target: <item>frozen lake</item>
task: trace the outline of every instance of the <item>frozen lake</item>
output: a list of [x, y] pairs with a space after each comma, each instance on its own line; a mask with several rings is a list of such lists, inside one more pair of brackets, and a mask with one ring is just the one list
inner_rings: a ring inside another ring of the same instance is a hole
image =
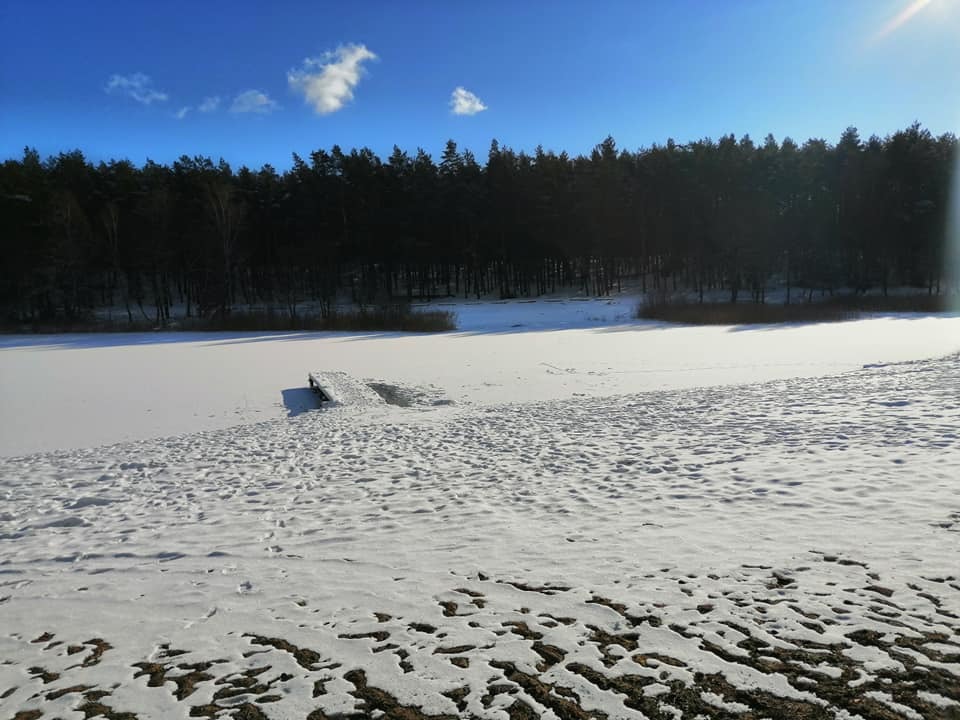
[[285, 417], [300, 410], [310, 369], [341, 370], [361, 379], [426, 389], [461, 406], [578, 398], [824, 375], [875, 364], [942, 356], [960, 349], [960, 316], [890, 317], [835, 324], [721, 327], [685, 327], [628, 321], [633, 304], [627, 301], [546, 302], [452, 306], [459, 316], [461, 331], [437, 335], [300, 333], [275, 334], [169, 333], [0, 337], [0, 456], [89, 446], [215, 429]]

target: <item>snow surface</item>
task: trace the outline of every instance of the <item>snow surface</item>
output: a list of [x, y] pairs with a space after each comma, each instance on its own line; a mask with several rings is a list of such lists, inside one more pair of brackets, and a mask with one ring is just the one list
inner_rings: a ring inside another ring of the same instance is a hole
[[0, 337], [0, 456], [83, 447], [221, 428], [293, 415], [315, 406], [304, 392], [307, 371], [318, 369], [346, 371], [356, 378], [422, 389], [456, 404], [471, 406], [568, 398], [601, 397], [652, 390], [819, 376], [872, 364], [942, 356], [960, 349], [960, 316], [887, 317], [846, 323], [778, 326], [692, 327], [628, 321], [635, 302], [622, 299], [464, 304], [449, 307], [458, 314], [459, 332], [425, 336], [396, 333], [337, 334], [333, 333], [163, 333]]
[[[101, 706], [145, 718], [222, 716], [321, 719], [351, 712], [367, 717], [736, 717], [748, 709], [758, 717], [952, 717], [960, 702], [960, 361], [954, 318], [933, 317], [766, 329], [624, 327], [553, 332], [464, 332], [439, 336], [195, 338], [165, 342], [165, 336], [16, 341], [1, 352], [4, 449], [24, 453], [42, 441], [55, 452], [0, 458], [0, 717], [37, 709], [46, 717], [83, 718]], [[385, 402], [307, 411], [306, 372], [318, 368], [380, 383], [379, 396], [404, 397], [407, 408]], [[67, 450], [93, 436], [117, 440], [126, 419], [134, 435], [157, 431], [131, 410], [147, 403], [186, 430], [178, 436]], [[207, 428], [180, 405], [194, 391], [197, 405], [223, 411], [244, 392], [262, 412], [228, 419], [236, 427]], [[57, 417], [57, 397], [89, 403], [66, 423]], [[8, 443], [12, 409], [23, 407], [25, 431]], [[101, 401], [87, 384], [112, 380], [123, 387]], [[30, 409], [30, 389], [49, 417]]]

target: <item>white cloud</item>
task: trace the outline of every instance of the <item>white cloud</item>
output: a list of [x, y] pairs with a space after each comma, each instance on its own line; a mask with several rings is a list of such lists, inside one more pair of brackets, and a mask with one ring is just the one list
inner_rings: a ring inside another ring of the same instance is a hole
[[125, 95], [144, 105], [149, 105], [155, 102], [163, 102], [168, 99], [168, 95], [153, 88], [151, 78], [143, 73], [134, 73], [126, 76], [115, 74], [110, 77], [105, 87], [107, 93]]
[[175, 113], [176, 119], [181, 120], [190, 112], [191, 108], [188, 106], [184, 106]]
[[342, 45], [333, 52], [328, 52], [318, 58], [307, 58], [300, 69], [289, 70], [287, 77], [290, 88], [303, 94], [306, 102], [312, 105], [317, 114], [328, 114], [338, 111], [347, 103], [353, 99], [353, 91], [364, 73], [363, 62], [378, 59], [365, 45]]
[[219, 107], [221, 100], [220, 96], [211, 96], [206, 98], [197, 106], [200, 113], [209, 113], [214, 111]]
[[231, 105], [230, 112], [235, 113], [250, 113], [267, 114], [278, 108], [278, 104], [266, 94], [255, 89], [251, 89], [238, 94], [234, 99]]
[[474, 115], [489, 108], [483, 103], [478, 96], [459, 85], [452, 91], [449, 103], [453, 114], [458, 115]]

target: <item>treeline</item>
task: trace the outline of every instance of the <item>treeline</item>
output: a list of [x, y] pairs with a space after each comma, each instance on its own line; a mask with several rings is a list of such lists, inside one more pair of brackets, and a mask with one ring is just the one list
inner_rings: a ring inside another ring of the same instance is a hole
[[813, 138], [802, 145], [768, 136], [762, 144], [732, 135], [680, 145], [670, 141], [634, 152], [619, 150], [609, 136], [587, 156], [517, 152], [493, 142], [484, 165], [450, 140], [437, 163], [422, 150], [411, 156], [397, 148], [385, 161], [369, 150], [316, 150], [306, 159], [294, 154], [292, 169], [279, 174], [270, 164], [256, 170], [184, 156], [169, 166], [149, 161], [141, 168], [125, 160], [90, 164], [79, 150], [42, 160], [34, 149], [0, 165], [0, 258], [0, 313], [11, 323], [88, 317], [96, 308], [123, 307], [126, 316], [165, 324], [179, 307], [188, 318], [228, 314], [240, 305], [279, 308], [294, 318], [304, 301], [328, 315], [339, 297], [364, 305], [445, 296], [533, 296], [562, 290], [604, 295], [634, 281], [647, 290], [725, 291], [730, 299], [763, 302], [769, 287], [787, 287], [789, 303], [843, 287], [861, 292], [908, 284], [938, 294], [946, 279], [944, 254], [951, 177], [959, 144], [952, 134], [935, 137], [917, 124], [884, 138], [861, 139], [854, 128], [847, 129], [835, 145]]

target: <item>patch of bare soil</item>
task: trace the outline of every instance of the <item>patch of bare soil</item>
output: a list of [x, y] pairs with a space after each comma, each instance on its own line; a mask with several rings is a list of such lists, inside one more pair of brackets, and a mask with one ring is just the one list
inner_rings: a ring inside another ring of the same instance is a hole
[[[582, 593], [574, 600], [574, 588], [510, 581], [524, 607], [494, 607], [493, 592], [457, 587], [450, 590], [469, 601], [462, 605], [438, 599], [445, 627], [407, 621], [390, 608], [361, 614], [377, 620], [376, 631], [338, 634], [338, 640], [365, 644], [371, 659], [394, 655], [399, 679], [413, 687], [430, 687], [416, 669], [430, 657], [464, 673], [462, 684], [435, 693], [451, 710], [435, 715], [400, 699], [371, 680], [369, 667], [348, 665], [329, 648], [306, 648], [285, 637], [244, 635], [258, 664], [242, 671], [225, 658], [181, 660], [189, 651], [163, 646], [149, 659], [136, 663], [105, 688], [84, 682], [84, 669], [99, 662], [112, 645], [101, 638], [75, 644], [55, 642], [51, 632], [32, 640], [50, 661], [23, 669], [34, 689], [21, 707], [10, 708], [13, 720], [47, 718], [44, 702], [73, 699], [73, 709], [89, 718], [136, 720], [136, 709], [115, 709], [109, 700], [116, 686], [146, 677], [145, 692], [169, 692], [190, 717], [266, 720], [290, 716], [281, 709], [283, 699], [298, 688], [309, 687], [318, 706], [306, 715], [306, 720], [342, 720], [375, 716], [395, 720], [441, 720], [476, 717], [471, 708], [501, 709], [512, 719], [538, 718], [548, 712], [563, 720], [606, 719], [586, 696], [612, 698], [606, 705], [640, 712], [652, 720], [686, 718], [758, 720], [762, 718], [833, 719], [841, 712], [865, 720], [896, 720], [919, 717], [931, 720], [960, 719], [960, 620], [944, 608], [956, 605], [954, 578], [932, 578], [921, 585], [890, 586], [863, 564], [826, 555], [819, 560], [841, 570], [843, 581], [830, 592], [804, 592], [804, 568], [786, 571], [755, 567], [750, 591], [714, 593], [709, 601], [692, 600], [686, 613], [628, 596], [612, 598]], [[328, 714], [320, 703], [333, 689], [350, 694], [356, 707], [350, 714]], [[494, 640], [486, 645], [451, 641], [459, 630], [469, 632], [486, 629]], [[538, 597], [555, 608], [558, 598], [570, 598], [561, 616], [538, 606]], [[293, 658], [299, 673], [274, 670], [282, 654]], [[597, 624], [597, 606], [610, 610], [611, 623]], [[23, 695], [23, 688], [0, 689], [2, 699]], [[691, 588], [700, 580], [690, 575], [674, 579]], [[732, 599], [739, 616], [721, 608], [723, 599]], [[799, 632], [784, 632], [784, 617], [793, 619]], [[471, 685], [479, 666], [486, 682]], [[741, 682], [746, 677], [771, 679], [769, 683]], [[82, 654], [83, 661], [69, 664], [68, 657]], [[850, 616], [856, 629], [842, 629]], [[519, 661], [526, 648], [532, 661]], [[718, 666], [737, 670], [719, 674]]]

